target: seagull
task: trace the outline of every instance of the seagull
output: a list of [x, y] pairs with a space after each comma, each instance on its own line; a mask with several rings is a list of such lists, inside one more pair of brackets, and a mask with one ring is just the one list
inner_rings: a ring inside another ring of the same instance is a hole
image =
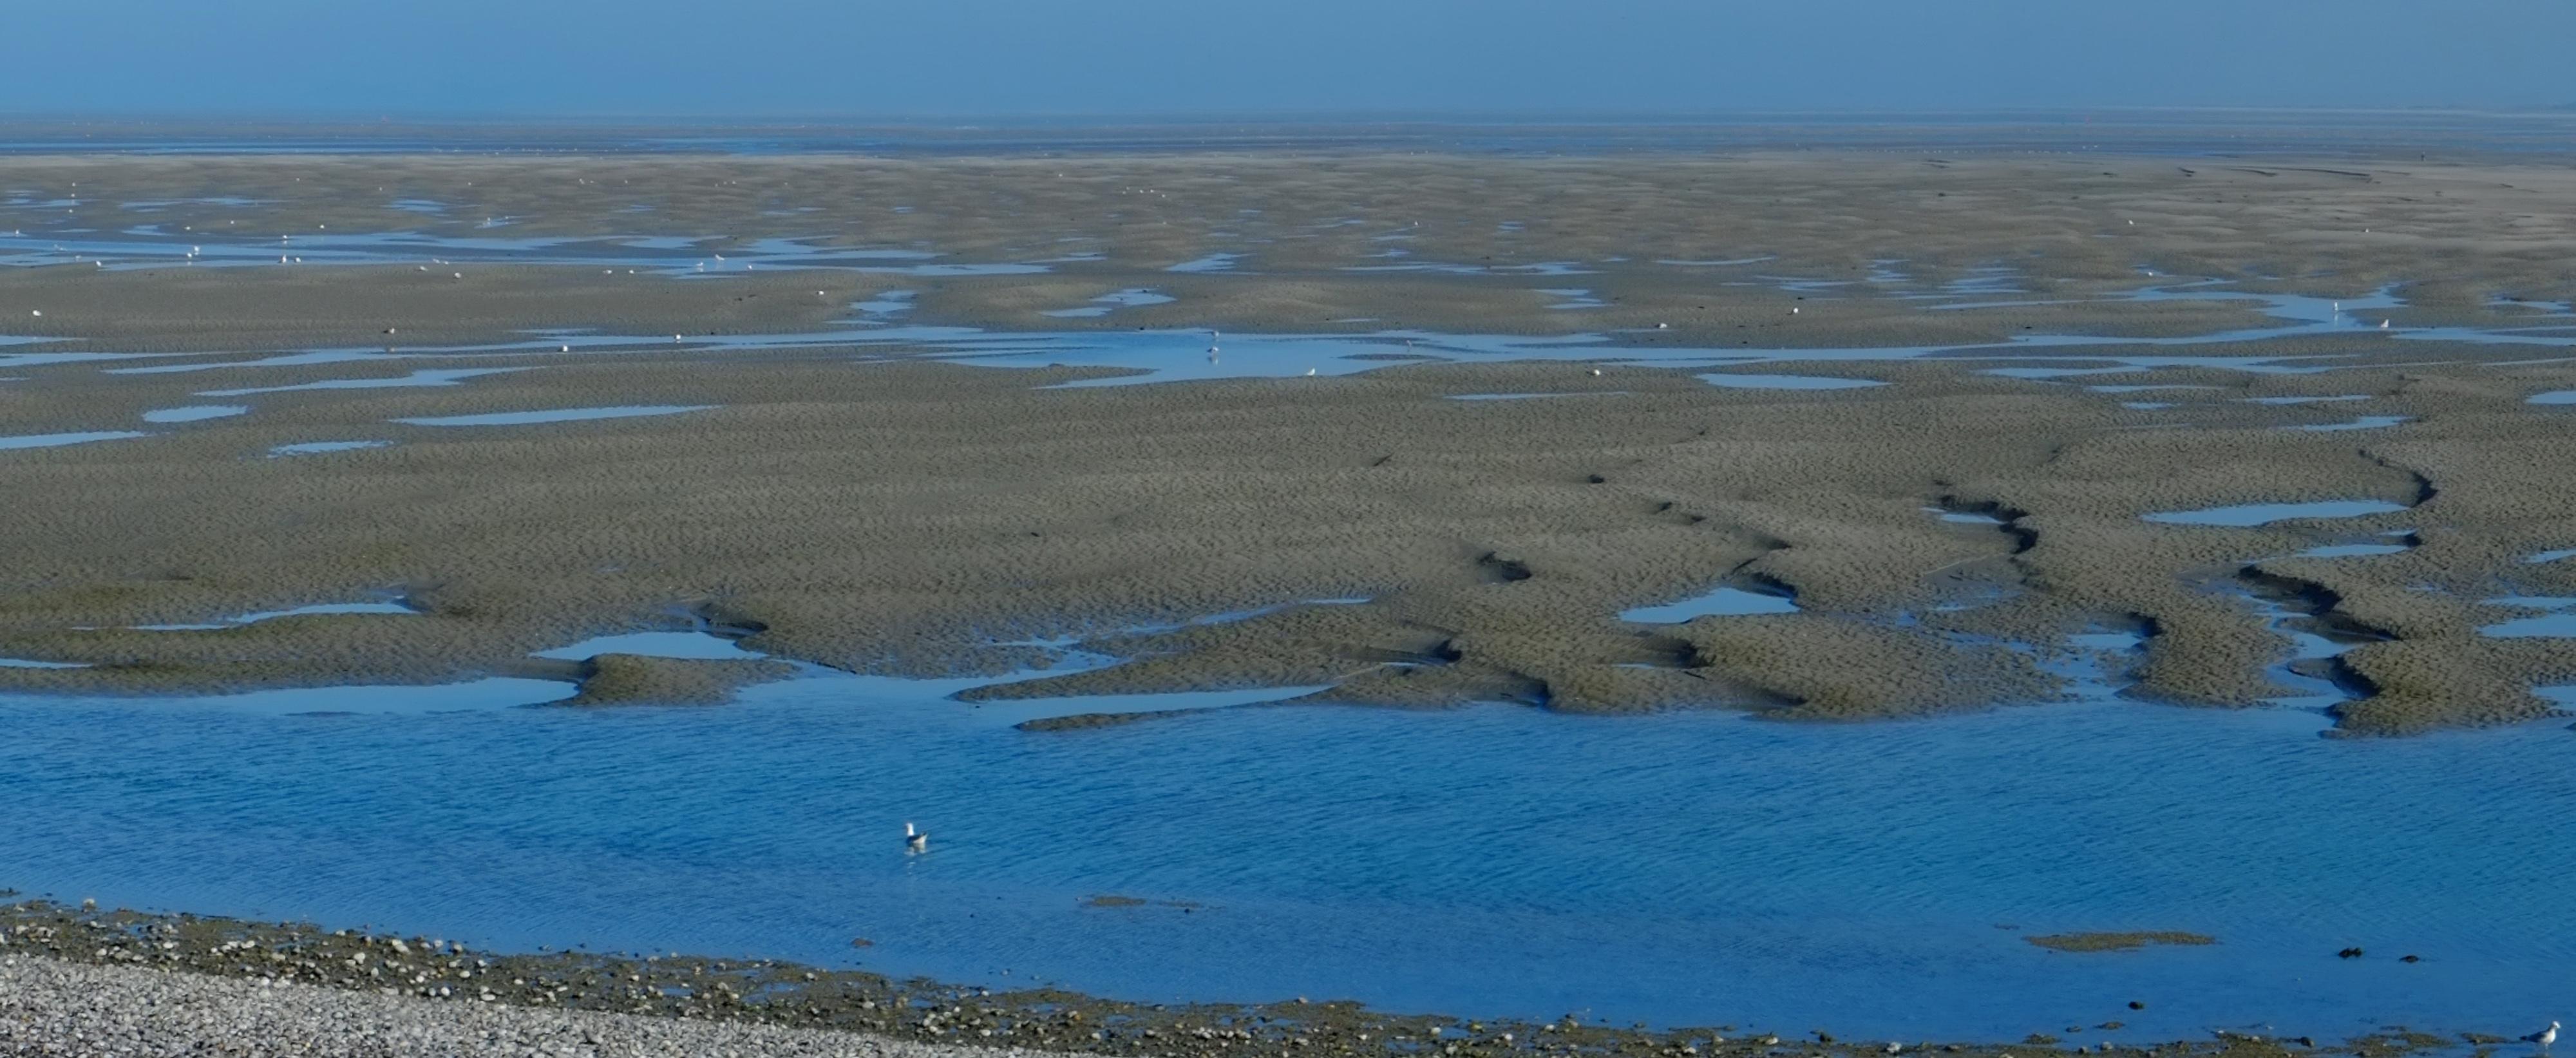
[[1603, 373], [1598, 367], [1590, 369], [1590, 375], [1593, 377], [1600, 377]]
[[912, 822], [905, 822], [905, 846], [908, 854], [919, 854], [927, 851], [927, 832], [917, 830]]
[[2522, 1037], [2523, 1041], [2536, 1043], [2545, 1054], [2557, 1037], [2560, 1029], [2560, 1023], [2554, 1019], [2547, 1029]]
[[2379, 325], [2379, 329], [2385, 330], [2390, 328], [2391, 321], [2387, 319], [2383, 319]]
[[1317, 375], [1317, 369], [1310, 367], [1306, 373], [1305, 373], [1307, 377], [1313, 377]]

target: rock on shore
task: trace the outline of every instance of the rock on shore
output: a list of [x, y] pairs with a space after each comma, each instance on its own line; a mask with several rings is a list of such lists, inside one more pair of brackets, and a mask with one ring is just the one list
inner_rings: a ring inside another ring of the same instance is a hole
[[[73, 963], [15, 954], [0, 960], [0, 1056], [211, 1055], [387, 1056], [398, 1055], [509, 1056], [854, 1056], [858, 1058], [952, 1058], [967, 1048], [903, 1041], [862, 1034], [493, 1004], [430, 1000], [301, 984]], [[977, 1058], [1013, 1058], [1049, 1052], [974, 1048]]]

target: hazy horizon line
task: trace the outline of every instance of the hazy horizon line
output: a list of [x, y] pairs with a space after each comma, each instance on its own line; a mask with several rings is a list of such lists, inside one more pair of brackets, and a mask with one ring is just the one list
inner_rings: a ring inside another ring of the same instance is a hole
[[1869, 107], [1507, 110], [1394, 108], [1361, 110], [1241, 109], [1226, 110], [957, 112], [771, 111], [425, 111], [89, 110], [0, 110], [0, 124], [206, 124], [251, 123], [332, 125], [543, 124], [624, 124], [689, 126], [739, 124], [974, 128], [1018, 125], [1089, 126], [1206, 124], [1491, 125], [1714, 125], [1761, 119], [1910, 119], [2007, 117], [2068, 120], [2108, 115], [2317, 115], [2321, 116], [2438, 115], [2576, 119], [2576, 102], [2511, 106], [2430, 103], [2374, 106], [2129, 104], [2086, 106], [1922, 107]]

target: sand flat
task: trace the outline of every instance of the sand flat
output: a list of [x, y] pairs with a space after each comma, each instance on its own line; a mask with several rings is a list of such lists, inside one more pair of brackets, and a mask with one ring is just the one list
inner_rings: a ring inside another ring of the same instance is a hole
[[[2521, 560], [2556, 543], [2571, 512], [2564, 412], [2528, 399], [2576, 384], [2572, 336], [2496, 297], [2563, 302], [2576, 176], [2551, 161], [2503, 157], [2283, 160], [2259, 173], [2148, 156], [1958, 158], [1867, 152], [1483, 158], [1350, 152], [989, 157], [12, 157], [13, 186], [80, 185], [85, 210], [142, 214], [49, 221], [241, 246], [341, 233], [376, 255], [233, 267], [43, 259], [0, 271], [0, 328], [80, 351], [204, 370], [113, 375], [86, 361], [27, 359], [0, 393], [0, 436], [100, 435], [210, 393], [242, 394], [251, 410], [138, 442], [0, 452], [10, 562], [0, 569], [0, 652], [92, 667], [0, 670], [0, 686], [76, 691], [177, 690], [458, 678], [693, 607], [760, 627], [747, 646], [776, 658], [888, 673], [981, 671], [1026, 660], [992, 642], [1352, 595], [1374, 602], [1127, 636], [1138, 662], [1014, 687], [1027, 696], [1323, 682], [1333, 699], [1391, 705], [1497, 699], [1583, 712], [1722, 706], [1837, 719], [1956, 709], [2053, 693], [2024, 655], [1962, 642], [2051, 645], [2104, 622], [2153, 627], [2133, 693], [2166, 701], [2246, 707], [2283, 694], [2264, 672], [2293, 648], [2223, 583], [2256, 566], [2314, 604], [2299, 620], [2372, 633], [2333, 661], [2345, 731], [2391, 733], [2551, 716], [2534, 686], [2576, 679], [2567, 641], [2479, 637], [2492, 584], [2564, 594], [2576, 572]], [[1286, 376], [1125, 385], [1121, 368], [958, 364], [949, 338], [861, 340], [892, 292], [922, 328], [1169, 330], [1221, 365], [1231, 335], [1451, 333], [1599, 343], [1576, 356], [1335, 359]], [[321, 619], [201, 633], [126, 630], [347, 597], [399, 585], [426, 613], [395, 628]], [[1795, 592], [1801, 613], [1644, 628], [1617, 619], [1735, 575]], [[2382, 513], [2316, 526], [2176, 527], [2141, 520], [2160, 510], [2370, 499]], [[414, 425], [513, 408], [710, 407], [688, 415], [466, 430]], [[1813, 389], [1719, 388], [1701, 379], [1727, 350], [1760, 350]], [[2424, 545], [2362, 564], [2286, 558], [2346, 534], [2417, 529]], [[641, 267], [492, 242], [482, 217], [511, 216], [511, 239], [630, 243]], [[1922, 516], [1927, 503], [2016, 511], [2008, 527], [1963, 527]], [[1147, 286], [1172, 300], [1076, 318], [1061, 311]], [[2136, 409], [2090, 386], [2212, 387]], [[2371, 393], [2376, 426], [2290, 400]], [[263, 459], [346, 436], [392, 442], [323, 458]], [[424, 372], [453, 386], [346, 388], [343, 380]], [[1449, 394], [1584, 392], [1597, 399], [1457, 402]], [[1600, 307], [1553, 311], [1570, 271]], [[1952, 688], [1929, 698], [1902, 688], [1935, 663]], [[2251, 294], [2302, 295], [2292, 310], [2288, 320]]]

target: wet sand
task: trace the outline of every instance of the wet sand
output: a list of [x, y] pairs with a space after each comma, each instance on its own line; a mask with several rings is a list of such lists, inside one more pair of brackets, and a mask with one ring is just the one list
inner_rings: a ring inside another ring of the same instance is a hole
[[[2049, 700], [2063, 637], [2100, 628], [2148, 632], [2133, 697], [2240, 708], [2286, 693], [2265, 671], [2290, 653], [2248, 592], [2360, 646], [2307, 669], [2348, 687], [2339, 729], [2377, 735], [2551, 717], [2532, 687], [2576, 680], [2576, 640], [2478, 635], [2519, 612], [2482, 599], [2576, 593], [2576, 564], [2525, 561], [2574, 541], [2565, 413], [2525, 399], [2576, 384], [2557, 347], [2393, 340], [2359, 330], [2198, 347], [2104, 344], [2055, 354], [2316, 358], [2314, 375], [2187, 365], [2052, 378], [1999, 377], [1971, 356], [1733, 368], [1887, 382], [1838, 391], [1715, 388], [1695, 368], [1561, 362], [1401, 364], [1348, 376], [1046, 389], [1113, 369], [963, 367], [919, 346], [551, 353], [531, 327], [698, 338], [830, 328], [852, 303], [910, 290], [904, 322], [1009, 329], [1221, 328], [1229, 332], [1611, 334], [1628, 347], [1952, 346], [2055, 333], [2148, 341], [2267, 325], [2253, 301], [2127, 298], [2169, 281], [2357, 300], [2393, 287], [2393, 326], [2548, 326], [2565, 299], [2576, 173], [2537, 161], [1936, 157], [1854, 152], [1582, 159], [1239, 155], [901, 160], [846, 158], [11, 157], [0, 169], [5, 199], [0, 222], [37, 242], [73, 229], [282, 234], [415, 230], [460, 237], [692, 235], [738, 262], [762, 237], [936, 253], [935, 263], [1044, 265], [1041, 274], [948, 275], [802, 266], [674, 277], [569, 265], [42, 266], [0, 270], [0, 331], [69, 340], [0, 351], [109, 353], [134, 360], [0, 366], [0, 437], [136, 429], [151, 437], [1, 452], [0, 656], [87, 668], [0, 667], [0, 689], [122, 694], [528, 674], [587, 681], [578, 702], [713, 701], [778, 665], [528, 657], [592, 635], [712, 621], [774, 658], [876, 673], [996, 672], [1050, 661], [1019, 641], [1083, 633], [1127, 663], [987, 691], [1028, 696], [1332, 683], [1317, 699], [1417, 707], [1496, 699], [1591, 713], [1709, 706], [1842, 721]], [[2395, 513], [2244, 528], [2149, 524], [2141, 515], [2234, 503], [2384, 499]], [[1641, 626], [1617, 615], [1729, 584], [1794, 593], [1800, 613]], [[684, 415], [470, 429], [395, 420], [620, 405], [714, 406]], [[205, 630], [133, 629], [392, 595], [422, 614], [298, 616]], [[219, 393], [495, 367], [447, 386]], [[2421, 542], [2404, 553], [2332, 560], [2285, 555], [2403, 529]], [[233, 401], [251, 413], [163, 428], [140, 425], [143, 411]], [[246, 366], [272, 352], [391, 349], [402, 360]], [[1137, 287], [1175, 298], [1080, 319], [1044, 315]], [[277, 446], [344, 440], [387, 447], [270, 459]], [[1116, 631], [1266, 606], [1266, 615], [1151, 632]], [[1585, 400], [1451, 401], [1489, 393], [1605, 393]], [[517, 339], [539, 349], [453, 354], [428, 347]], [[2406, 418], [2385, 428], [2309, 432], [2366, 414]], [[1994, 513], [2005, 525], [1946, 522], [1925, 508]], [[1219, 271], [1167, 271], [1214, 254], [1242, 254]], [[101, 368], [238, 364], [152, 375]], [[1561, 311], [1566, 287], [1604, 304]]]

